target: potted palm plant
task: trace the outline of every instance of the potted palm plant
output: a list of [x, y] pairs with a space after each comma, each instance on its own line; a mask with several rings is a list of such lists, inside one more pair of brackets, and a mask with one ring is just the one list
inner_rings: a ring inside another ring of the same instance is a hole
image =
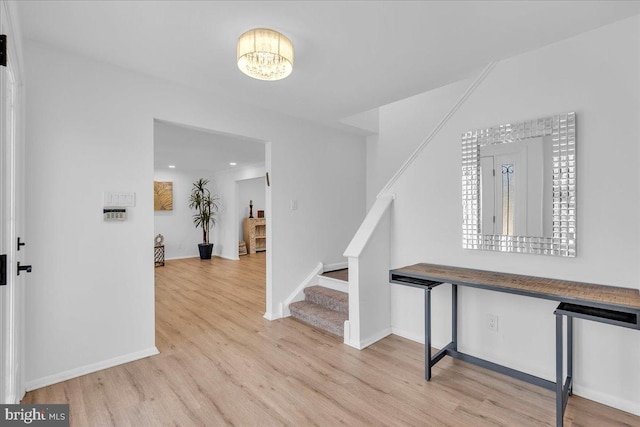
[[213, 244], [209, 242], [209, 234], [212, 227], [216, 222], [215, 217], [219, 208], [219, 197], [211, 194], [210, 190], [206, 187], [209, 182], [207, 179], [202, 178], [192, 184], [193, 185], [189, 201], [189, 207], [197, 212], [193, 216], [193, 222], [196, 228], [202, 228], [203, 242], [198, 245], [201, 259], [211, 259]]

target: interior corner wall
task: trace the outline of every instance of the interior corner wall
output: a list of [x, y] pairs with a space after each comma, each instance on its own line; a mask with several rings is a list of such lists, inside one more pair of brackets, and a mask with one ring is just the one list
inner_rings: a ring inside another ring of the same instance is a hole
[[[271, 291], [267, 313], [277, 313], [279, 305], [320, 261], [331, 263], [343, 261], [342, 253], [365, 215], [365, 147], [364, 138], [247, 105], [223, 97], [168, 82], [33, 42], [26, 42], [24, 51], [27, 87], [26, 111], [27, 227], [30, 238], [30, 261], [34, 266], [26, 293], [26, 365], [27, 387], [38, 387], [150, 354], [155, 348], [154, 313], [154, 269], [152, 245], [154, 230], [152, 182], [154, 178], [153, 125], [155, 119], [270, 141], [272, 210]], [[136, 192], [136, 206], [129, 208], [126, 222], [102, 221], [103, 194], [107, 190]], [[289, 201], [298, 200], [298, 210], [291, 211]], [[235, 226], [230, 234], [236, 240]]]
[[[201, 178], [212, 180], [213, 173], [209, 171], [194, 171], [175, 169], [155, 169], [154, 174], [154, 181], [169, 181], [173, 183], [173, 209], [169, 211], [154, 211], [154, 235], [162, 234], [164, 236], [165, 254], [165, 260], [194, 257], [199, 257], [198, 243], [202, 243], [202, 230], [194, 226], [192, 218], [194, 211], [189, 208], [189, 199], [193, 182]], [[215, 244], [212, 233], [209, 240]], [[214, 192], [213, 183], [208, 186]]]
[[[640, 256], [638, 212], [640, 208], [639, 144], [640, 136], [640, 17], [635, 16], [499, 63], [391, 189], [396, 195], [392, 225], [391, 267], [395, 268], [419, 262], [425, 262], [637, 288], [640, 284]], [[468, 130], [536, 118], [575, 110], [577, 117], [578, 253], [576, 258], [569, 258], [462, 250], [461, 163], [461, 134]], [[459, 346], [462, 351], [549, 379], [554, 379], [554, 310], [558, 303], [467, 288], [460, 291]], [[640, 331], [575, 319], [574, 338], [574, 393], [640, 415]], [[391, 284], [392, 326], [394, 333], [418, 340], [424, 336], [421, 291]], [[434, 346], [442, 346], [449, 341], [449, 286], [434, 290]], [[398, 141], [400, 133], [394, 125], [403, 111], [415, 115], [414, 102], [399, 102], [393, 105], [395, 113], [382, 108], [379, 140]], [[499, 315], [499, 333], [487, 330], [486, 314]], [[404, 125], [428, 134], [420, 119]], [[380, 165], [382, 157], [374, 160]]]

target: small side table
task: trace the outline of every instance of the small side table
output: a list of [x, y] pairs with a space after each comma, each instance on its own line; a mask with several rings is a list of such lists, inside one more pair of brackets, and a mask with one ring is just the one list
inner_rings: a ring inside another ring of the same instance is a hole
[[154, 252], [155, 267], [162, 266], [166, 265], [165, 264], [165, 246], [163, 245], [155, 245]]

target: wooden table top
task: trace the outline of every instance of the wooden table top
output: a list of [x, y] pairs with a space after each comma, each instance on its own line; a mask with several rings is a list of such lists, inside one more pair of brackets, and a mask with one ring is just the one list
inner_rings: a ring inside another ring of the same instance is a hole
[[[598, 305], [622, 307], [640, 310], [640, 291], [636, 289], [601, 285], [537, 277], [455, 267], [431, 264], [421, 263], [389, 271], [391, 282], [409, 285], [412, 278], [422, 280], [493, 289], [499, 291], [567, 302], [583, 302], [594, 303]], [[429, 287], [418, 283], [414, 284], [419, 287]]]

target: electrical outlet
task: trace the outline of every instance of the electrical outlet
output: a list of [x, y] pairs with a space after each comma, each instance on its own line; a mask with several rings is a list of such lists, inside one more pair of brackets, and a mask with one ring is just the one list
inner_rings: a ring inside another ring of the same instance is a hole
[[492, 331], [497, 332], [498, 332], [498, 321], [499, 319], [497, 315], [489, 314], [487, 314], [487, 328]]

